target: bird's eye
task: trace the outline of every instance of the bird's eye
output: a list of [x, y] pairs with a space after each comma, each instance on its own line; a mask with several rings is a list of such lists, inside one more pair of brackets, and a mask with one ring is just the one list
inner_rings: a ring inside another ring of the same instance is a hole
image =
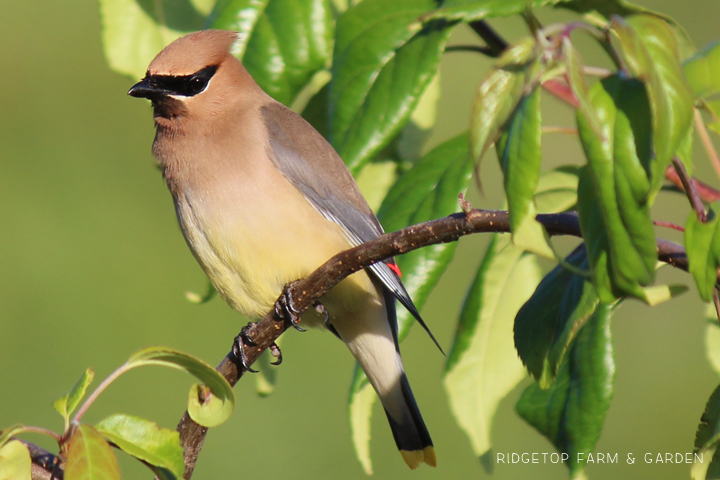
[[206, 88], [209, 80], [204, 78], [198, 77], [191, 78], [190, 87], [193, 93], [193, 94], [197, 94], [201, 92]]

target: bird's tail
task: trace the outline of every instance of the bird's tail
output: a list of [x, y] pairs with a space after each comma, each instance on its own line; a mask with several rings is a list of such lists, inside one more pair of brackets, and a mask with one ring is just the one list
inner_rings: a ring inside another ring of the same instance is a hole
[[[436, 458], [431, 438], [423, 420], [406, 376], [402, 371], [401, 380], [398, 386], [400, 391], [386, 399], [381, 398], [396, 444], [406, 464], [412, 469], [416, 468], [424, 462], [431, 466], [436, 467]], [[395, 407], [393, 411], [400, 412], [399, 419], [397, 413], [392, 414], [386, 406], [387, 401], [393, 402]], [[401, 409], [396, 408], [401, 398]]]

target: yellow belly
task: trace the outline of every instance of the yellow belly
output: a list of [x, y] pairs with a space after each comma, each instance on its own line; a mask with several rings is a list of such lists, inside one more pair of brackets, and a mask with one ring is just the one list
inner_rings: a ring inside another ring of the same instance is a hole
[[[234, 192], [230, 198], [220, 195], [209, 200], [187, 192], [176, 200], [177, 213], [188, 244], [219, 294], [235, 309], [249, 318], [260, 318], [270, 310], [286, 284], [305, 277], [337, 253], [351, 247], [340, 226], [326, 219], [293, 187], [280, 191], [266, 192], [256, 191]], [[342, 282], [323, 299], [333, 318], [358, 310], [376, 292], [366, 272], [358, 272]], [[306, 320], [317, 320], [317, 316], [306, 316]]]

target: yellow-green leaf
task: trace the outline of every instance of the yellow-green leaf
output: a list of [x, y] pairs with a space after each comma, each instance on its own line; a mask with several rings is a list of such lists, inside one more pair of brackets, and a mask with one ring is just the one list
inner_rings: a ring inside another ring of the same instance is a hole
[[31, 480], [31, 460], [29, 452], [26, 446], [21, 442], [17, 440], [13, 440], [0, 447], [0, 480]]
[[63, 416], [67, 424], [70, 416], [77, 407], [87, 391], [88, 386], [92, 383], [94, 376], [94, 371], [92, 368], [88, 368], [71, 390], [60, 397], [53, 402], [53, 406], [58, 413]]
[[117, 460], [109, 444], [97, 430], [90, 426], [81, 424], [76, 427], [70, 441], [68, 450], [64, 476], [64, 480], [120, 480], [121, 476]]

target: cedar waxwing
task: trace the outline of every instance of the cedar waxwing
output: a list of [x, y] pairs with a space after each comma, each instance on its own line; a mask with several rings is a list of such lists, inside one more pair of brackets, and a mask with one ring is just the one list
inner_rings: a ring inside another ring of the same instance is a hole
[[[230, 51], [238, 36], [235, 32], [208, 30], [187, 35], [168, 45], [151, 63], [144, 79], [129, 89], [129, 95], [151, 99], [156, 127], [153, 151], [172, 195], [180, 227], [191, 250], [220, 295], [236, 310], [250, 318], [260, 318], [270, 311], [286, 284], [307, 276], [335, 254], [384, 234], [383, 230], [347, 168], [330, 144], [304, 119], [265, 93]], [[303, 314], [303, 325], [326, 327], [343, 340], [360, 365], [383, 403], [395, 441], [406, 463], [414, 469], [424, 462], [435, 467], [436, 459], [431, 440], [403, 370], [398, 348], [395, 297], [424, 325], [400, 279], [393, 259], [348, 276], [320, 300], [330, 315], [327, 324], [315, 311]]]

